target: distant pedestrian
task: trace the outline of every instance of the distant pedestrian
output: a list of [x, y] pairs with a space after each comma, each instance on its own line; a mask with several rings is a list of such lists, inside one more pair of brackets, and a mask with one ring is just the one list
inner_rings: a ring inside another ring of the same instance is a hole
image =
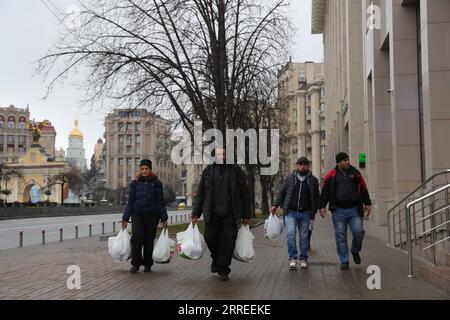
[[337, 250], [343, 270], [349, 269], [349, 256], [347, 240], [347, 226], [349, 226], [353, 236], [351, 251], [355, 264], [360, 264], [361, 260], [360, 253], [365, 232], [363, 228], [363, 223], [364, 211], [369, 217], [371, 210], [371, 202], [368, 190], [365, 182], [359, 170], [358, 170], [350, 164], [349, 156], [345, 153], [338, 153], [336, 157], [337, 166], [326, 174], [324, 181], [320, 201], [320, 214], [324, 219], [326, 215], [326, 207], [329, 203], [329, 208], [332, 213], [332, 218], [335, 230], [335, 235]]

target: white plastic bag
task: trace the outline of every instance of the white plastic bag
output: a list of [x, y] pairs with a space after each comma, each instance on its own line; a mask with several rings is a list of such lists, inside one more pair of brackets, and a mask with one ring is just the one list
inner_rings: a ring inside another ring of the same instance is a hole
[[201, 258], [204, 250], [203, 237], [200, 233], [197, 224], [190, 223], [186, 231], [177, 233], [177, 250], [181, 257], [188, 259], [196, 260]]
[[237, 260], [243, 262], [254, 262], [255, 253], [253, 245], [254, 237], [250, 230], [249, 225], [242, 225], [239, 230], [236, 241], [234, 254], [233, 257]]
[[283, 225], [279, 218], [276, 215], [270, 214], [269, 218], [265, 221], [265, 237], [270, 240], [278, 240], [280, 237], [281, 233], [283, 229]]
[[131, 237], [126, 229], [122, 229], [117, 236], [108, 238], [108, 253], [110, 254], [114, 261], [121, 262], [126, 262], [131, 256]]
[[171, 244], [167, 228], [164, 228], [161, 233], [159, 239], [158, 239], [154, 248], [152, 258], [154, 262], [159, 263], [169, 263], [171, 259]]

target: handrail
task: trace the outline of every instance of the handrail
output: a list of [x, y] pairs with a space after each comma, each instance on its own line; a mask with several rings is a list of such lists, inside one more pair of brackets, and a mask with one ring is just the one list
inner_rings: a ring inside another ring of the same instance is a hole
[[[450, 184], [448, 184], [427, 194], [423, 196], [408, 203], [406, 207], [406, 234], [407, 240], [408, 262], [408, 270], [409, 272], [408, 277], [413, 278], [413, 261], [412, 252], [411, 219], [411, 207], [426, 200], [443, 191], [450, 189]], [[426, 249], [430, 248], [439, 243], [434, 243]], [[435, 264], [435, 261], [432, 263]]]
[[[394, 247], [396, 244], [396, 232], [395, 227], [396, 229], [395, 219], [396, 215], [394, 213], [393, 220], [393, 224], [391, 227], [391, 216], [394, 212], [397, 209], [402, 205], [417, 192], [422, 189], [426, 186], [436, 178], [440, 176], [450, 174], [450, 169], [446, 169], [446, 170], [438, 172], [434, 174], [430, 177], [418, 187], [412, 191], [395, 205], [390, 209], [389, 209], [387, 213], [388, 231], [388, 246], [392, 246], [391, 232], [392, 230], [394, 241]], [[399, 209], [401, 210], [405, 210], [406, 212], [406, 207], [403, 208], [405, 209]], [[398, 222], [401, 223], [401, 221]]]
[[434, 174], [430, 177], [418, 187], [411, 192], [401, 200], [393, 207], [389, 210], [388, 211], [388, 217], [389, 215], [389, 214], [406, 200], [410, 197], [415, 193], [421, 189], [435, 178], [442, 175], [450, 173], [450, 169], [448, 169]]

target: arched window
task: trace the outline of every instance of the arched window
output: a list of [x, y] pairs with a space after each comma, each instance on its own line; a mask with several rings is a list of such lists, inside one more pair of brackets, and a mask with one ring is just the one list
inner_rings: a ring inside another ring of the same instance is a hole
[[19, 128], [21, 129], [25, 129], [26, 127], [26, 122], [27, 122], [25, 117], [20, 117], [19, 120]]
[[8, 119], [8, 129], [14, 129], [15, 127], [15, 118], [13, 116], [9, 116]]
[[0, 116], [0, 129], [4, 128], [4, 117], [2, 116]]

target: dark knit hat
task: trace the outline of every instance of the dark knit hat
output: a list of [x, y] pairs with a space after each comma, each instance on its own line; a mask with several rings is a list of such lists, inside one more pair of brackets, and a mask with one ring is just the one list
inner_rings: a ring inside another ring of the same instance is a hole
[[146, 166], [150, 168], [151, 170], [152, 168], [152, 161], [148, 159], [143, 159], [142, 161], [141, 159], [140, 166]]
[[337, 154], [336, 157], [336, 163], [340, 163], [342, 161], [346, 159], [349, 159], [349, 157], [346, 153], [342, 152], [341, 152]]
[[302, 157], [298, 159], [296, 163], [298, 165], [304, 164], [309, 165], [310, 163], [309, 159], [305, 157]]

